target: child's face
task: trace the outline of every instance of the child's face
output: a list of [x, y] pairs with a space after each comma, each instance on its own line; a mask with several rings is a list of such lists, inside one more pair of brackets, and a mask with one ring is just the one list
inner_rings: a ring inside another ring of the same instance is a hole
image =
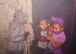
[[40, 20], [40, 25], [39, 25], [42, 30], [46, 30], [49, 25], [46, 20], [42, 20], [41, 22]]
[[59, 33], [63, 31], [63, 27], [62, 26], [58, 24], [54, 24], [53, 26], [54, 30], [55, 33]]

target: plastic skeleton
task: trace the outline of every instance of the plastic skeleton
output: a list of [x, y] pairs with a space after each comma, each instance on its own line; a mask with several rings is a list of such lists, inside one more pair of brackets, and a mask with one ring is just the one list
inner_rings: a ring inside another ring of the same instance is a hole
[[[16, 10], [14, 14], [14, 20], [10, 23], [9, 27], [10, 39], [8, 46], [8, 50], [14, 52], [19, 52], [23, 50], [24, 48], [24, 54], [28, 54], [26, 53], [31, 54], [30, 49], [30, 47], [34, 38], [33, 30], [32, 27], [31, 23], [28, 23], [28, 18], [26, 14], [21, 10]], [[23, 30], [27, 27], [29, 30], [30, 28], [29, 36], [28, 34], [27, 40], [24, 40], [24, 35], [25, 31]]]

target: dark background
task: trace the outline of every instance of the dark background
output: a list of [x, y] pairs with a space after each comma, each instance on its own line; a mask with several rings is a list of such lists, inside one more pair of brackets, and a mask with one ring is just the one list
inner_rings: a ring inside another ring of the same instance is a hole
[[[31, 0], [34, 2], [32, 3], [33, 9], [33, 24], [34, 28], [36, 28], [39, 18], [43, 16], [49, 16], [51, 19], [51, 16], [59, 16], [64, 18], [65, 22], [65, 28], [66, 38], [67, 38], [65, 43], [62, 48], [62, 49], [64, 52], [64, 54], [73, 54], [74, 53], [75, 43], [75, 34], [76, 36], [75, 31], [76, 33], [75, 28], [76, 26], [75, 25], [76, 21], [75, 23], [76, 18], [75, 20], [76, 17], [75, 15], [76, 13], [74, 12], [76, 12], [74, 8], [74, 0]], [[33, 48], [34, 52], [35, 52], [36, 49]]]

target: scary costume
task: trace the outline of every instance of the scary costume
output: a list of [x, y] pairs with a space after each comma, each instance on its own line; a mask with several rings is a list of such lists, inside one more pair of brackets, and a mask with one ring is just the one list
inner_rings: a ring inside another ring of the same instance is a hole
[[[10, 52], [14, 52], [15, 54], [19, 54], [16, 52], [20, 52], [23, 51], [25, 53], [23, 54], [28, 54], [26, 53], [30, 54], [31, 53], [30, 50], [30, 46], [32, 42], [32, 41], [34, 38], [34, 36], [31, 23], [28, 23], [28, 18], [26, 14], [21, 10], [15, 10], [14, 16], [14, 20], [10, 22], [12, 23], [9, 24], [9, 34], [10, 34], [9, 38], [10, 40], [8, 44], [8, 51]], [[29, 35], [28, 33], [28, 36], [23, 34], [25, 34], [24, 28], [27, 27], [30, 29]], [[25, 37], [23, 36], [27, 36], [26, 39], [25, 41]]]

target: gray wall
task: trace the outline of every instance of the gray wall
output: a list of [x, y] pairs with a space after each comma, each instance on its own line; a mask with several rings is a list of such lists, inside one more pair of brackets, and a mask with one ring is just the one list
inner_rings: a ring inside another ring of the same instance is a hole
[[58, 16], [63, 17], [68, 19], [67, 16], [71, 15], [73, 6], [73, 0], [31, 0], [33, 1], [32, 5], [33, 3], [33, 17], [34, 19], [33, 20], [35, 21], [42, 16]]

